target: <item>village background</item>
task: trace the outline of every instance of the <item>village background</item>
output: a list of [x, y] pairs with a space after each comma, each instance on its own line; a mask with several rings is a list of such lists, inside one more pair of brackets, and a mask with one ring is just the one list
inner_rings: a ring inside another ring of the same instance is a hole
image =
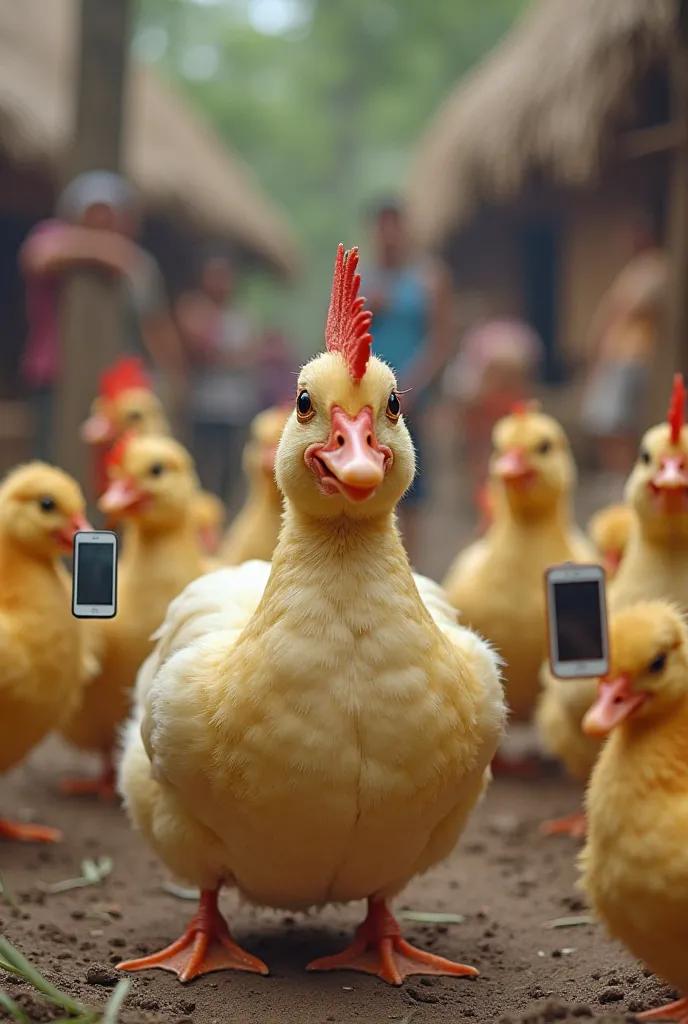
[[[139, 4], [66, 0], [0, 4], [0, 435], [0, 471], [30, 455], [32, 426], [18, 370], [26, 330], [23, 285], [15, 257], [30, 226], [51, 214], [58, 189], [77, 172], [95, 167], [125, 170], [141, 193], [146, 208], [142, 242], [160, 262], [172, 301], [189, 283], [194, 247], [203, 241], [225, 242], [241, 261], [241, 297], [261, 327], [284, 331], [299, 358], [320, 346], [335, 243], [367, 245], [362, 209], [369, 197], [392, 192], [406, 196], [417, 242], [447, 259], [455, 285], [456, 349], [470, 324], [488, 315], [518, 315], [535, 328], [547, 349], [541, 388], [546, 405], [566, 423], [584, 470], [591, 463], [579, 412], [585, 333], [595, 306], [625, 261], [623, 226], [638, 208], [650, 212], [673, 255], [675, 279], [655, 368], [651, 408], [638, 410], [639, 428], [664, 410], [671, 371], [685, 363], [686, 158], [681, 85], [677, 83], [673, 3], [636, 0], [599, 4], [591, 0], [495, 0], [489, 4], [369, 0], [144, 0]], [[66, 387], [57, 428], [64, 465], [83, 476], [85, 456], [73, 439], [94, 393], [98, 373], [114, 356], [115, 337], [94, 284], [81, 284], [67, 314], [64, 347]], [[427, 504], [421, 569], [440, 575], [451, 550], [476, 519], [463, 482], [461, 437], [450, 404], [438, 389], [424, 426], [431, 435], [432, 499]], [[598, 493], [582, 487], [582, 514], [597, 504]]]

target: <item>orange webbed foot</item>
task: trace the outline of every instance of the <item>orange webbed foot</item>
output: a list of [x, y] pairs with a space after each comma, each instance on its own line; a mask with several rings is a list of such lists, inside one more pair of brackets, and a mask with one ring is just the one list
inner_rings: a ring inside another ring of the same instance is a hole
[[12, 822], [4, 819], [0, 819], [0, 836], [8, 839], [29, 842], [57, 843], [62, 841], [63, 835], [60, 831], [49, 827]]
[[579, 839], [584, 839], [587, 833], [587, 820], [584, 812], [580, 810], [569, 815], [543, 822], [540, 827], [541, 834], [545, 836], [564, 835]]
[[231, 937], [228, 927], [217, 906], [217, 891], [202, 891], [200, 899], [199, 908], [182, 937], [158, 953], [138, 959], [122, 962], [116, 968], [123, 971], [139, 971], [158, 967], [176, 973], [182, 982], [187, 982], [201, 975], [220, 970], [236, 970], [267, 975], [269, 970], [265, 963], [243, 950]]
[[63, 795], [72, 796], [95, 796], [104, 802], [112, 802], [117, 798], [116, 783], [116, 774], [112, 759], [109, 755], [104, 758], [104, 763], [101, 775], [95, 778], [64, 778], [59, 784], [59, 790]]
[[370, 900], [366, 919], [358, 928], [353, 943], [341, 953], [312, 961], [306, 968], [311, 971], [354, 970], [376, 975], [390, 984], [400, 985], [407, 976], [415, 974], [426, 975], [477, 976], [479, 972], [473, 967], [460, 964], [416, 948], [403, 939], [398, 923], [384, 902]]
[[672, 1021], [676, 1024], [688, 1024], [688, 998], [683, 998], [661, 1007], [652, 1010], [637, 1014], [639, 1020], [663, 1020]]

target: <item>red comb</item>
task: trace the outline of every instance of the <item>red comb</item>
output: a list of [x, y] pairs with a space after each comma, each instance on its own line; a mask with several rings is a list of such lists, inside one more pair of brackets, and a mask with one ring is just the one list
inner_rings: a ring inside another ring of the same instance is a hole
[[357, 383], [363, 377], [371, 352], [372, 336], [369, 331], [372, 320], [372, 312], [364, 310], [364, 298], [358, 296], [361, 278], [357, 272], [358, 260], [358, 248], [354, 247], [345, 253], [343, 245], [339, 244], [335, 264], [331, 299], [326, 326], [326, 349], [330, 352], [340, 352], [346, 361], [351, 378]]
[[668, 412], [667, 418], [670, 428], [670, 442], [673, 444], [678, 444], [680, 440], [682, 427], [685, 423], [686, 390], [682, 374], [678, 373], [674, 377], [673, 389]]
[[100, 379], [100, 395], [106, 399], [113, 400], [123, 392], [134, 388], [152, 390], [152, 381], [145, 371], [143, 361], [137, 357], [123, 357], [102, 373]]
[[123, 435], [112, 447], [108, 452], [105, 458], [105, 464], [107, 472], [115, 466], [120, 466], [123, 460], [125, 451], [133, 436], [129, 431]]

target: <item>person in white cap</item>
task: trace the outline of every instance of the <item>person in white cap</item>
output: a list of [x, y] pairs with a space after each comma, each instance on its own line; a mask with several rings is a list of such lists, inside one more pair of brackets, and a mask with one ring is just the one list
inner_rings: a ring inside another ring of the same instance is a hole
[[25, 280], [28, 333], [22, 361], [22, 373], [33, 397], [36, 422], [36, 457], [51, 461], [53, 392], [60, 373], [60, 334], [59, 309], [61, 292], [66, 273], [80, 266], [93, 266], [120, 279], [123, 291], [122, 350], [142, 355], [152, 369], [159, 370], [176, 398], [181, 398], [186, 377], [183, 350], [169, 312], [163, 279], [155, 260], [134, 242], [140, 219], [136, 196], [126, 180], [113, 172], [95, 171], [80, 175], [68, 185], [58, 200], [55, 218], [41, 222], [29, 233], [20, 250], [19, 263]]

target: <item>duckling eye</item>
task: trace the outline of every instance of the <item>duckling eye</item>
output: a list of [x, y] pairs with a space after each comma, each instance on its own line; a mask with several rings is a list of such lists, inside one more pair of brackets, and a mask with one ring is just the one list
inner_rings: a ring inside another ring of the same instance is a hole
[[648, 672], [652, 674], [659, 674], [665, 667], [667, 659], [667, 655], [664, 653], [659, 655], [658, 655], [648, 667]]
[[311, 417], [314, 412], [313, 405], [308, 391], [304, 389], [299, 392], [296, 405], [298, 418], [303, 421]]
[[126, 419], [128, 423], [133, 423], [141, 421], [142, 417], [142, 413], [137, 410], [132, 410], [126, 415]]
[[552, 442], [548, 439], [543, 439], [538, 445], [536, 450], [538, 454], [544, 455], [550, 452], [552, 448]]
[[387, 405], [386, 414], [390, 420], [395, 421], [398, 419], [401, 412], [401, 407], [399, 399], [396, 393], [393, 390], [390, 394]]
[[649, 451], [645, 448], [641, 448], [639, 452], [639, 460], [643, 463], [648, 465], [651, 461], [651, 456]]
[[39, 506], [43, 512], [47, 513], [55, 510], [56, 504], [54, 500], [47, 496], [45, 496], [39, 499]]
[[161, 463], [156, 463], [151, 466], [149, 471], [151, 476], [160, 477], [164, 472], [165, 466]]

